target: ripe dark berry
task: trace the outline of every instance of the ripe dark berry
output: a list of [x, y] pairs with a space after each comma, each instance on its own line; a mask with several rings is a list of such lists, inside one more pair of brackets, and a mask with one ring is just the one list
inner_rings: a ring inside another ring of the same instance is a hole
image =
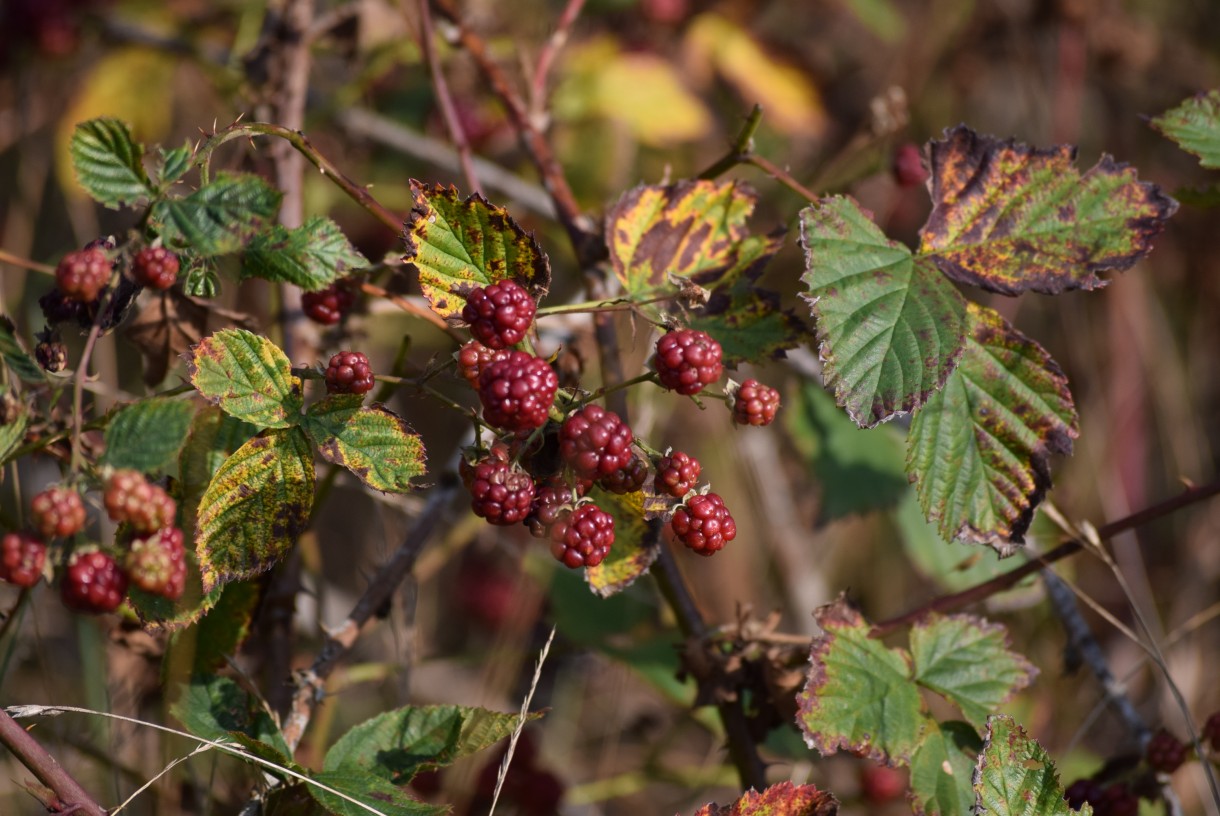
[[131, 274], [135, 281], [143, 286], [162, 290], [169, 289], [176, 282], [179, 271], [179, 260], [177, 255], [164, 247], [146, 247], [138, 252], [132, 261]]
[[1071, 808], [1075, 810], [1081, 810], [1084, 804], [1096, 805], [1102, 800], [1105, 790], [1104, 786], [1092, 779], [1078, 779], [1068, 786], [1065, 791], [1065, 799]]
[[57, 373], [63, 371], [67, 365], [67, 348], [63, 343], [57, 340], [45, 339], [38, 343], [35, 349], [35, 357], [40, 367], [50, 373]]
[[535, 538], [548, 538], [553, 526], [564, 516], [565, 512], [570, 511], [574, 493], [570, 487], [560, 484], [552, 484], [537, 487], [529, 513], [526, 518], [525, 523]]
[[535, 494], [535, 486], [532, 478], [518, 467], [508, 461], [507, 448], [497, 444], [486, 457], [475, 463], [470, 471], [468, 486], [472, 497], [472, 508], [475, 514], [495, 525], [507, 526], [523, 521], [530, 511]]
[[67, 298], [84, 303], [89, 303], [97, 300], [99, 293], [109, 280], [112, 268], [106, 253], [100, 249], [88, 249], [69, 253], [62, 258], [56, 270], [56, 280], [58, 288]]
[[1099, 800], [1091, 802], [1095, 813], [1099, 816], [1138, 816], [1139, 810], [1139, 799], [1125, 783], [1114, 783], [1107, 787]]
[[42, 576], [47, 549], [45, 543], [32, 534], [24, 532], [5, 533], [0, 544], [0, 579], [21, 587], [33, 587]]
[[176, 503], [160, 486], [149, 483], [139, 472], [132, 470], [118, 470], [108, 479], [103, 496], [103, 503], [111, 519], [129, 524], [139, 533], [151, 533], [173, 524], [176, 514]]
[[734, 396], [733, 409], [733, 421], [740, 425], [767, 426], [773, 421], [780, 406], [780, 395], [778, 391], [753, 379], [747, 379], [739, 388]]
[[609, 553], [614, 541], [614, 518], [593, 504], [582, 504], [555, 524], [550, 533], [552, 553], [556, 559], [572, 569], [600, 564]]
[[65, 605], [74, 610], [87, 613], [104, 613], [114, 611], [121, 603], [128, 587], [128, 576], [112, 557], [100, 551], [96, 550], [82, 553], [73, 553], [61, 582], [61, 597]]
[[700, 555], [709, 556], [719, 550], [736, 536], [736, 526], [721, 497], [715, 493], [691, 497], [686, 506], [677, 508], [671, 521], [671, 528], [684, 545]]
[[75, 322], [79, 325], [86, 326], [91, 325], [90, 311], [84, 303], [68, 297], [59, 288], [54, 288], [39, 298], [39, 305], [47, 324], [54, 325], [65, 322]]
[[457, 362], [461, 374], [472, 386], [477, 388], [479, 376], [482, 368], [496, 361], [506, 359], [511, 353], [508, 349], [492, 350], [476, 340], [472, 340], [461, 347], [457, 355]]
[[472, 335], [487, 348], [495, 350], [515, 345], [523, 339], [534, 321], [536, 305], [533, 299], [523, 287], [514, 281], [505, 279], [481, 288], [476, 288], [467, 295], [467, 301], [462, 311], [462, 319], [469, 324]]
[[79, 493], [72, 489], [59, 486], [54, 486], [36, 495], [31, 502], [31, 513], [34, 526], [45, 539], [72, 536], [83, 528], [86, 520], [86, 512], [84, 504]]
[[333, 325], [338, 323], [351, 308], [355, 299], [354, 293], [341, 283], [336, 282], [321, 290], [301, 293], [302, 308], [306, 316], [315, 322], [324, 325]]
[[891, 170], [895, 182], [902, 187], [914, 187], [924, 183], [928, 177], [928, 171], [923, 164], [922, 153], [917, 145], [910, 143], [905, 143], [898, 146], [895, 150], [892, 161]]
[[648, 475], [648, 468], [645, 462], [637, 457], [633, 457], [626, 466], [618, 469], [609, 474], [603, 476], [598, 480], [598, 484], [609, 492], [620, 494], [632, 493], [642, 489]]
[[1202, 742], [1210, 744], [1212, 751], [1216, 752], [1220, 752], [1220, 710], [1211, 714], [1206, 721], [1202, 729], [1200, 738]]
[[1154, 733], [1145, 747], [1145, 758], [1149, 767], [1160, 773], [1171, 774], [1179, 768], [1186, 759], [1188, 750], [1186, 745], [1169, 732], [1163, 728]]
[[558, 387], [558, 377], [545, 360], [520, 351], [513, 351], [505, 359], [493, 362], [482, 369], [479, 375], [478, 390], [483, 407], [484, 418], [489, 425], [509, 431], [521, 431], [540, 427], [545, 424]]
[[343, 351], [334, 355], [330, 360], [325, 375], [326, 391], [331, 394], [365, 394], [374, 387], [374, 379], [367, 357], [362, 353], [350, 351]]
[[138, 537], [133, 540], [125, 563], [131, 582], [146, 592], [164, 597], [170, 600], [176, 600], [181, 596], [185, 586], [186, 568], [184, 537], [180, 529], [168, 527], [144, 537]]
[[722, 350], [719, 343], [702, 331], [684, 329], [665, 334], [657, 341], [653, 364], [663, 386], [684, 395], [693, 395], [720, 378], [722, 371]]
[[700, 463], [694, 458], [681, 451], [675, 451], [657, 461], [656, 491], [681, 499], [697, 485], [701, 471]]
[[634, 438], [631, 430], [616, 413], [596, 405], [588, 405], [569, 414], [562, 425], [559, 436], [561, 458], [579, 478], [602, 478], [628, 466], [632, 459], [632, 445]]

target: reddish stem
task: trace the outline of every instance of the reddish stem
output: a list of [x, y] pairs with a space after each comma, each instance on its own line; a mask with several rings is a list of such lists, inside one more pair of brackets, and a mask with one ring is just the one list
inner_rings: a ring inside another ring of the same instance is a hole
[[58, 813], [72, 812], [93, 816], [106, 816], [106, 812], [56, 760], [53, 756], [2, 708], [0, 708], [0, 742], [27, 768], [32, 772], [41, 783], [51, 789], [59, 799]]

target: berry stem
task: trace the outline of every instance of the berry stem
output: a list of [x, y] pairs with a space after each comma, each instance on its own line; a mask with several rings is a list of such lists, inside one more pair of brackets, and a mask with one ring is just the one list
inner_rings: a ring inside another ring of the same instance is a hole
[[753, 153], [753, 138], [761, 123], [763, 109], [761, 105], [755, 104], [743, 125], [742, 129], [728, 152], [719, 160], [698, 175], [697, 179], [706, 180], [713, 180], [739, 165], [748, 162], [750, 157]]
[[359, 289], [367, 294], [386, 299], [405, 312], [430, 322], [456, 339], [461, 337], [447, 324], [445, 320], [429, 308], [420, 306], [375, 284], [367, 282], [362, 282]]
[[101, 324], [113, 295], [114, 288], [121, 273], [116, 270], [111, 276], [109, 283], [110, 293], [98, 301], [98, 307], [94, 318], [74, 376], [73, 387], [73, 422], [70, 469], [72, 474], [78, 474], [82, 465], [82, 455], [81, 444], [83, 417], [82, 410], [84, 383], [87, 378], [92, 355], [101, 331]]
[[2, 263], [47, 275], [54, 275], [56, 270], [55, 267], [43, 264], [30, 260], [0, 249], [0, 263]]
[[634, 311], [637, 307], [648, 304], [672, 300], [677, 296], [673, 293], [667, 293], [649, 298], [638, 300], [630, 298], [616, 298], [584, 301], [576, 303], [545, 307], [539, 307], [536, 313], [537, 318], [552, 315], [575, 313], [598, 313], [628, 311]]
[[581, 407], [604, 397], [609, 394], [625, 389], [644, 382], [650, 382], [657, 383], [656, 373], [652, 371], [648, 371], [635, 377], [615, 384], [610, 386], [603, 386], [593, 392], [579, 402], [579, 406]]
[[73, 812], [87, 816], [106, 816], [106, 812], [54, 758], [49, 752], [10, 716], [5, 709], [0, 708], [0, 742], [45, 785], [57, 796], [58, 803], [43, 803], [49, 806], [55, 805], [55, 810], [60, 813]]
[[466, 406], [461, 405], [419, 379], [406, 378], [387, 375], [375, 375], [374, 379], [380, 382], [412, 387], [430, 396], [455, 411], [480, 422], [477, 412]]

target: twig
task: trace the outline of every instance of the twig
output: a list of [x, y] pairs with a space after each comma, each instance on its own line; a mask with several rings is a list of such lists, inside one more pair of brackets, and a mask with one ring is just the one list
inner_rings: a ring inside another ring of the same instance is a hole
[[[100, 334], [102, 323], [114, 298], [113, 288], [111, 293], [99, 301], [95, 315], [73, 379], [73, 404], [71, 450], [71, 469], [74, 474], [78, 472], [83, 464], [81, 447], [83, 415], [83, 390], [84, 382], [88, 375], [88, 371], [93, 352]], [[117, 286], [117, 278], [112, 276], [112, 285]]]
[[430, 309], [416, 304], [404, 297], [394, 294], [375, 284], [363, 282], [360, 287], [364, 293], [385, 299], [409, 314], [424, 319], [452, 336], [457, 337], [453, 328], [442, 318]]
[[55, 793], [59, 800], [59, 813], [71, 809], [83, 816], [106, 816], [106, 812], [54, 758], [50, 753], [9, 715], [4, 709], [0, 709], [0, 740], [9, 751], [45, 785]]
[[761, 122], [763, 110], [761, 105], [755, 104], [751, 112], [747, 117], [742, 129], [728, 152], [719, 160], [699, 174], [697, 178], [705, 180], [712, 180], [727, 172], [733, 168], [748, 161], [753, 152], [753, 139]]
[[811, 202], [817, 202], [819, 197], [814, 193], [794, 179], [789, 173], [762, 156], [755, 154], [750, 154], [747, 158], [747, 163], [752, 164], [770, 175], [778, 181]]
[[35, 262], [6, 251], [0, 248], [0, 262], [9, 265], [49, 275], [55, 275], [55, 267]]
[[427, 62], [437, 101], [451, 139], [456, 149], [463, 176], [471, 193], [483, 193], [472, 159], [472, 150], [464, 129], [459, 118], [436, 51], [435, 40], [435, 31], [429, 5], [429, 0], [416, 0], [420, 17], [420, 38], [421, 46]]
[[556, 27], [540, 51], [534, 69], [530, 87], [529, 108], [531, 118], [540, 129], [545, 129], [546, 107], [548, 99], [547, 82], [551, 68], [558, 54], [566, 44], [572, 28], [582, 10], [585, 0], [568, 0], [566, 5], [557, 22]]

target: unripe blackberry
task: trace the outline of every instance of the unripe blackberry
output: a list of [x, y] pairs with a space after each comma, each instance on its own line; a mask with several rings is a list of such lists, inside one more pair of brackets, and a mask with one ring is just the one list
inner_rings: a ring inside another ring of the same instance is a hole
[[142, 248], [132, 260], [131, 271], [133, 279], [142, 286], [163, 290], [169, 289], [176, 282], [180, 266], [178, 256], [163, 246]]
[[765, 426], [772, 423], [780, 406], [780, 395], [778, 391], [751, 378], [742, 383], [735, 393], [733, 403], [733, 421], [740, 425]]
[[563, 460], [579, 478], [602, 478], [628, 466], [633, 458], [632, 445], [634, 437], [630, 428], [617, 414], [598, 405], [588, 405], [569, 414], [562, 425], [559, 436], [560, 454]]
[[472, 498], [472, 510], [493, 525], [508, 526], [523, 521], [530, 511], [535, 493], [535, 486], [531, 477], [508, 460], [507, 449], [502, 445], [496, 445], [486, 457], [476, 462], [470, 470], [468, 485]]
[[330, 360], [324, 376], [328, 394], [363, 394], [373, 389], [375, 381], [367, 357], [360, 352], [343, 351], [334, 355]]
[[709, 556], [719, 550], [736, 536], [736, 526], [721, 497], [715, 493], [693, 496], [686, 505], [676, 510], [671, 521], [671, 529], [684, 545], [700, 555]]
[[478, 390], [483, 409], [484, 418], [489, 425], [509, 431], [521, 431], [540, 427], [545, 424], [558, 387], [558, 377], [545, 360], [520, 351], [513, 351], [505, 359], [493, 362], [482, 369], [479, 375]]
[[1206, 721], [1201, 731], [1201, 741], [1210, 745], [1212, 752], [1220, 752], [1220, 710], [1211, 714]]
[[908, 142], [900, 145], [895, 149], [891, 166], [891, 170], [894, 180], [899, 186], [907, 188], [917, 186], [925, 182], [929, 174], [923, 163], [922, 153], [917, 145]]
[[543, 539], [549, 537], [551, 529], [570, 510], [573, 499], [573, 492], [570, 487], [560, 484], [551, 484], [536, 487], [535, 495], [525, 522], [533, 537]]
[[493, 362], [505, 359], [512, 353], [508, 349], [492, 350], [476, 340], [472, 340], [462, 346], [457, 355], [458, 368], [463, 377], [469, 382], [471, 386], [477, 388], [479, 376], [482, 368]]
[[472, 335], [487, 348], [495, 350], [515, 345], [523, 340], [534, 320], [536, 309], [536, 303], [526, 290], [513, 280], [506, 279], [471, 291], [466, 297], [467, 301], [461, 313], [463, 319], [469, 324]]
[[1105, 790], [1104, 786], [1092, 779], [1077, 779], [1066, 788], [1064, 797], [1070, 807], [1075, 810], [1080, 811], [1085, 803], [1096, 806], [1103, 798]]
[[50, 373], [59, 373], [67, 367], [67, 348], [61, 341], [49, 339], [44, 339], [39, 342], [35, 348], [35, 358], [42, 369]]
[[313, 321], [322, 325], [336, 325], [354, 304], [355, 295], [349, 288], [338, 281], [321, 290], [302, 293], [301, 298], [302, 309], [307, 317]]
[[122, 602], [128, 586], [128, 576], [112, 557], [103, 552], [96, 550], [82, 553], [73, 553], [61, 582], [61, 597], [65, 605], [74, 610], [92, 614], [98, 614], [114, 611]]
[[42, 578], [47, 549], [45, 543], [32, 534], [24, 532], [5, 533], [0, 541], [0, 579], [25, 588], [33, 586]]
[[45, 539], [72, 536], [84, 527], [86, 519], [86, 509], [79, 493], [72, 489], [60, 486], [53, 486], [36, 495], [31, 501], [31, 513], [34, 526]]
[[644, 485], [648, 472], [648, 468], [645, 462], [637, 457], [633, 457], [626, 466], [618, 469], [600, 478], [597, 483], [609, 492], [620, 494], [629, 494], [640, 490]]
[[697, 484], [702, 470], [698, 460], [680, 451], [675, 451], [658, 459], [655, 485], [657, 490], [679, 499], [684, 498]]
[[176, 505], [173, 499], [161, 488], [148, 482], [140, 472], [132, 470], [118, 470], [108, 479], [103, 496], [103, 502], [110, 518], [115, 521], [126, 522], [136, 531], [142, 533], [151, 533], [173, 524], [176, 514]]
[[614, 518], [593, 504], [583, 504], [558, 521], [551, 529], [551, 551], [555, 558], [570, 568], [590, 567], [600, 564], [609, 553], [615, 539]]
[[133, 539], [126, 561], [127, 572], [132, 583], [146, 592], [164, 597], [172, 601], [180, 598], [185, 588], [186, 568], [184, 537], [182, 530], [172, 527], [167, 527], [149, 535]]
[[703, 331], [684, 329], [664, 334], [658, 341], [652, 362], [661, 383], [664, 387], [684, 395], [693, 395], [720, 378], [722, 371], [722, 350], [720, 344]]
[[1186, 759], [1188, 751], [1187, 746], [1171, 733], [1162, 728], [1153, 734], [1145, 748], [1145, 759], [1149, 767], [1160, 773], [1171, 774], [1181, 766]]
[[97, 300], [99, 293], [108, 281], [113, 268], [105, 252], [100, 249], [87, 249], [68, 253], [63, 257], [57, 267], [55, 275], [58, 289], [68, 298], [83, 303], [89, 303]]

